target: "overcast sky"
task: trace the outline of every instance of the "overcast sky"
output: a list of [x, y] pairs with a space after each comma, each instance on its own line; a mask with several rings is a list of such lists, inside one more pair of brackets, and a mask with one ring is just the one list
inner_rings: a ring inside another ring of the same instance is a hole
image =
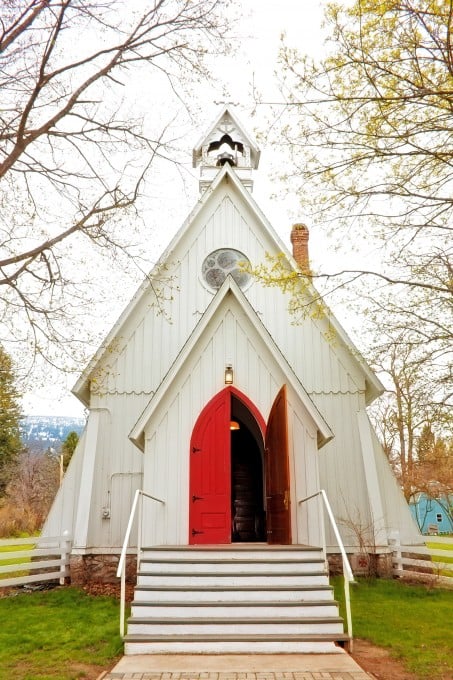
[[[281, 35], [286, 34], [288, 44], [296, 46], [302, 51], [315, 55], [322, 52], [322, 0], [243, 0], [234, 4], [240, 7], [241, 18], [236, 32], [241, 38], [238, 42], [238, 47], [231, 56], [217, 60], [214, 67], [219, 85], [216, 91], [201, 86], [195, 95], [199, 100], [201, 110], [206, 112], [205, 121], [200, 120], [199, 129], [187, 130], [187, 158], [189, 167], [192, 147], [216, 114], [219, 100], [234, 102], [238, 113], [246, 128], [253, 131], [263, 125], [266, 112], [259, 107], [254, 118], [250, 117], [254, 106], [252, 95], [252, 82], [266, 101], [274, 100], [279, 96], [274, 72], [276, 65]], [[297, 198], [293, 200], [270, 200], [272, 163], [272, 151], [263, 147], [260, 168], [256, 174], [254, 197], [283, 240], [288, 243], [291, 223], [304, 217], [299, 214]], [[68, 387], [66, 391], [53, 387], [54, 379], [49, 373], [49, 379], [24, 397], [24, 413], [36, 415], [83, 415], [83, 408], [69, 390], [76, 380], [73, 375], [68, 380]], [[190, 191], [178, 205], [179, 212], [175, 212], [175, 233], [196, 199], [197, 182], [194, 178], [192, 199]], [[159, 232], [155, 228], [152, 232], [153, 243], [150, 247], [157, 257], [174, 234], [166, 228]], [[166, 181], [160, 186], [158, 181], [153, 188], [156, 203], [165, 201]], [[113, 315], [118, 317], [125, 303], [122, 299]]]

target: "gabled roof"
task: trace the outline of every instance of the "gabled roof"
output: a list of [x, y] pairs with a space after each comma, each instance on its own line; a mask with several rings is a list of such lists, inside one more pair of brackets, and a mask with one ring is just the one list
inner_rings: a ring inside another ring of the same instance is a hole
[[[121, 330], [130, 315], [137, 309], [141, 302], [149, 293], [152, 283], [153, 276], [159, 272], [161, 265], [170, 259], [171, 254], [182, 240], [199, 214], [209, 203], [223, 182], [229, 183], [248, 206], [258, 223], [274, 244], [276, 252], [282, 252], [290, 264], [294, 269], [298, 269], [297, 264], [285, 245], [281, 240], [251, 194], [244, 186], [234, 170], [229, 164], [225, 164], [218, 172], [209, 188], [200, 197], [195, 206], [162, 255], [148, 277], [139, 288], [116, 322], [100, 347], [87, 366], [74, 386], [72, 391], [85, 405], [89, 407], [89, 385], [90, 377], [107, 351], [113, 340], [121, 334]], [[366, 400], [369, 404], [384, 391], [384, 387], [364, 359], [334, 315], [329, 314], [329, 324], [335, 331], [337, 339], [343, 344], [351, 358], [359, 367], [364, 375], [367, 387], [366, 394]], [[312, 285], [311, 287], [314, 300], [319, 298], [319, 294]]]
[[307, 392], [260, 319], [250, 303], [232, 278], [228, 276], [201, 318], [140, 417], [128, 436], [139, 449], [144, 450], [144, 431], [156, 408], [171, 386], [203, 335], [211, 321], [218, 315], [222, 303], [232, 296], [232, 305], [237, 304], [241, 311], [252, 325], [257, 334], [269, 350], [275, 362], [283, 372], [287, 381], [299, 396], [306, 409], [312, 418], [318, 430], [318, 447], [322, 446], [332, 439], [333, 433]]
[[208, 127], [208, 131], [204, 133], [195, 146], [193, 150], [193, 167], [197, 167], [200, 162], [202, 155], [202, 147], [209, 142], [212, 136], [217, 130], [225, 118], [229, 119], [243, 139], [240, 140], [244, 142], [250, 147], [250, 158], [252, 168], [257, 169], [259, 164], [260, 156], [260, 150], [254, 137], [248, 132], [247, 132], [242, 124], [237, 118], [231, 109], [227, 107], [223, 107], [217, 115], [213, 122]]

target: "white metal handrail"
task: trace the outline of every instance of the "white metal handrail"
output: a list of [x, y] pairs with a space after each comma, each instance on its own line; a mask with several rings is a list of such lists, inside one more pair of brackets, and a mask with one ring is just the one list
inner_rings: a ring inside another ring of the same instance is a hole
[[[328, 499], [325, 490], [322, 489], [307, 497], [298, 501], [299, 505], [316, 497], [322, 498], [326, 510], [339, 547], [342, 558], [344, 582], [345, 602], [347, 625], [347, 632], [350, 638], [350, 644], [352, 647], [352, 621], [350, 599], [349, 584], [355, 582], [350, 563], [345, 550], [343, 542]], [[324, 526], [323, 529], [323, 551], [326, 556], [326, 544]]]
[[121, 579], [120, 610], [120, 634], [123, 638], [125, 630], [125, 591], [126, 569], [126, 558], [129, 541], [139, 499], [141, 497], [142, 501], [140, 506], [138, 531], [137, 542], [137, 572], [140, 564], [143, 504], [143, 497], [145, 497], [165, 505], [164, 501], [141, 490], [137, 489], [134, 496], [128, 523], [117, 569], [117, 577]]

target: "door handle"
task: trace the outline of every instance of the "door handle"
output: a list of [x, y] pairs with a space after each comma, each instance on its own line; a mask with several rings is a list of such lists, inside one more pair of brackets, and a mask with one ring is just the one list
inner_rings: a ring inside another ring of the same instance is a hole
[[[285, 510], [288, 510], [289, 506], [289, 490], [285, 490], [284, 494], [283, 495], [283, 503]], [[282, 494], [276, 494], [272, 495], [266, 495], [266, 499], [269, 501], [273, 499], [274, 498], [281, 499]]]
[[204, 500], [204, 498], [196, 495], [192, 495], [192, 502], [194, 502], [200, 500]]

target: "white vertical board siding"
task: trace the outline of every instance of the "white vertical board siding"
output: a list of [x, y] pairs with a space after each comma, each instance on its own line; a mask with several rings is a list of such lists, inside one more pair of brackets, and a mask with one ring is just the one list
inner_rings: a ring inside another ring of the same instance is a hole
[[357, 415], [360, 443], [364, 464], [366, 485], [370, 502], [371, 525], [370, 530], [370, 534], [373, 539], [372, 545], [383, 546], [387, 546], [387, 535], [386, 522], [381, 491], [381, 485], [378, 478], [377, 469], [371, 434], [371, 425], [365, 410], [360, 410]]
[[383, 449], [379, 442], [374, 430], [370, 427], [370, 433], [373, 445], [376, 469], [380, 486], [381, 498], [383, 506], [386, 523], [386, 529], [390, 533], [396, 529], [400, 532], [401, 542], [407, 544], [420, 539], [420, 531], [409, 509], [409, 505], [405, 499], [401, 489], [396, 478], [392, 472]]
[[292, 390], [288, 390], [288, 432], [291, 452], [290, 463], [292, 511], [293, 543], [322, 546], [321, 526], [316, 499], [302, 504], [298, 502], [317, 492], [319, 488], [318, 453], [315, 427]]
[[[127, 437], [128, 433], [145, 404], [144, 397], [121, 391], [119, 394], [109, 394], [97, 399], [97, 403], [102, 403], [102, 418], [99, 428], [97, 450], [96, 473], [93, 486], [89, 528], [87, 545], [99, 548], [119, 548], [123, 542], [135, 490], [142, 487], [143, 456]], [[104, 517], [106, 511], [109, 517]]]
[[[106, 479], [108, 490], [107, 498], [110, 502], [108, 507], [109, 513], [109, 518], [103, 518], [100, 520], [101, 526], [97, 529], [102, 531], [101, 537], [108, 537], [105, 546], [110, 548], [118, 546], [122, 546], [126, 532], [135, 491], [142, 488], [142, 472], [112, 472]], [[138, 517], [136, 515], [129, 542], [129, 547], [136, 547], [137, 529]], [[99, 543], [95, 544], [100, 548], [104, 547]]]
[[93, 490], [95, 483], [96, 472], [100, 454], [98, 448], [101, 421], [103, 413], [99, 408], [90, 413], [85, 432], [85, 441], [83, 465], [81, 470], [79, 494], [76, 500], [78, 511], [75, 519], [73, 544], [76, 549], [83, 548], [87, 545], [91, 513], [93, 502]]
[[[149, 455], [144, 457], [143, 491], [162, 500], [164, 504], [158, 502], [151, 499], [145, 499], [143, 506], [143, 533], [142, 540], [144, 546], [148, 545], [165, 544], [166, 530], [166, 519], [168, 511], [168, 484], [162, 485], [160, 475], [162, 465], [167, 467], [167, 461], [162, 450], [161, 441], [167, 439], [163, 436], [163, 432], [160, 428], [159, 431], [154, 433], [147, 443], [147, 448]], [[175, 488], [175, 480], [173, 475], [171, 487]], [[167, 431], [164, 422], [165, 435]]]
[[[370, 505], [357, 423], [356, 395], [331, 394], [333, 395], [316, 395], [315, 401], [331, 426], [335, 434], [335, 438], [319, 451], [319, 460], [321, 485], [326, 491], [339, 527], [345, 545], [357, 545], [357, 530], [366, 535], [372, 527], [372, 517]], [[331, 527], [327, 526], [326, 536], [327, 544], [336, 547], [336, 543]]]
[[[271, 330], [273, 337], [333, 432], [335, 438], [319, 451], [319, 466], [320, 488], [324, 488], [332, 505], [345, 545], [357, 545], [357, 537], [350, 526], [354, 525], [362, 530], [370, 527], [372, 520], [356, 415], [358, 410], [365, 407], [365, 381], [353, 359], [336, 337], [329, 337], [327, 323], [305, 319], [300, 325], [291, 325], [291, 315], [279, 319], [274, 310], [274, 316], [270, 315], [263, 321]], [[335, 547], [336, 543], [331, 528], [327, 525], [326, 538], [328, 545]], [[310, 501], [311, 507], [316, 508], [316, 501]]]
[[[145, 543], [187, 544], [189, 539], [188, 513], [189, 507], [189, 447], [192, 431], [199, 414], [213, 396], [224, 388], [225, 353], [229, 353], [235, 372], [235, 386], [250, 398], [266, 420], [278, 390], [286, 381], [285, 375], [246, 317], [242, 316], [239, 305], [231, 307], [226, 301], [200, 338], [195, 349], [166, 390], [145, 429], [144, 490], [165, 500], [165, 509], [152, 507], [145, 530]], [[299, 516], [295, 499], [309, 488], [317, 486], [316, 480], [317, 468], [306, 461], [306, 457], [316, 458], [316, 427], [297, 394], [292, 391], [288, 406], [289, 416], [291, 491], [294, 502], [292, 516], [294, 537], [304, 533], [297, 525]], [[304, 535], [319, 537], [319, 528], [313, 514]], [[296, 468], [301, 474], [296, 478]]]

